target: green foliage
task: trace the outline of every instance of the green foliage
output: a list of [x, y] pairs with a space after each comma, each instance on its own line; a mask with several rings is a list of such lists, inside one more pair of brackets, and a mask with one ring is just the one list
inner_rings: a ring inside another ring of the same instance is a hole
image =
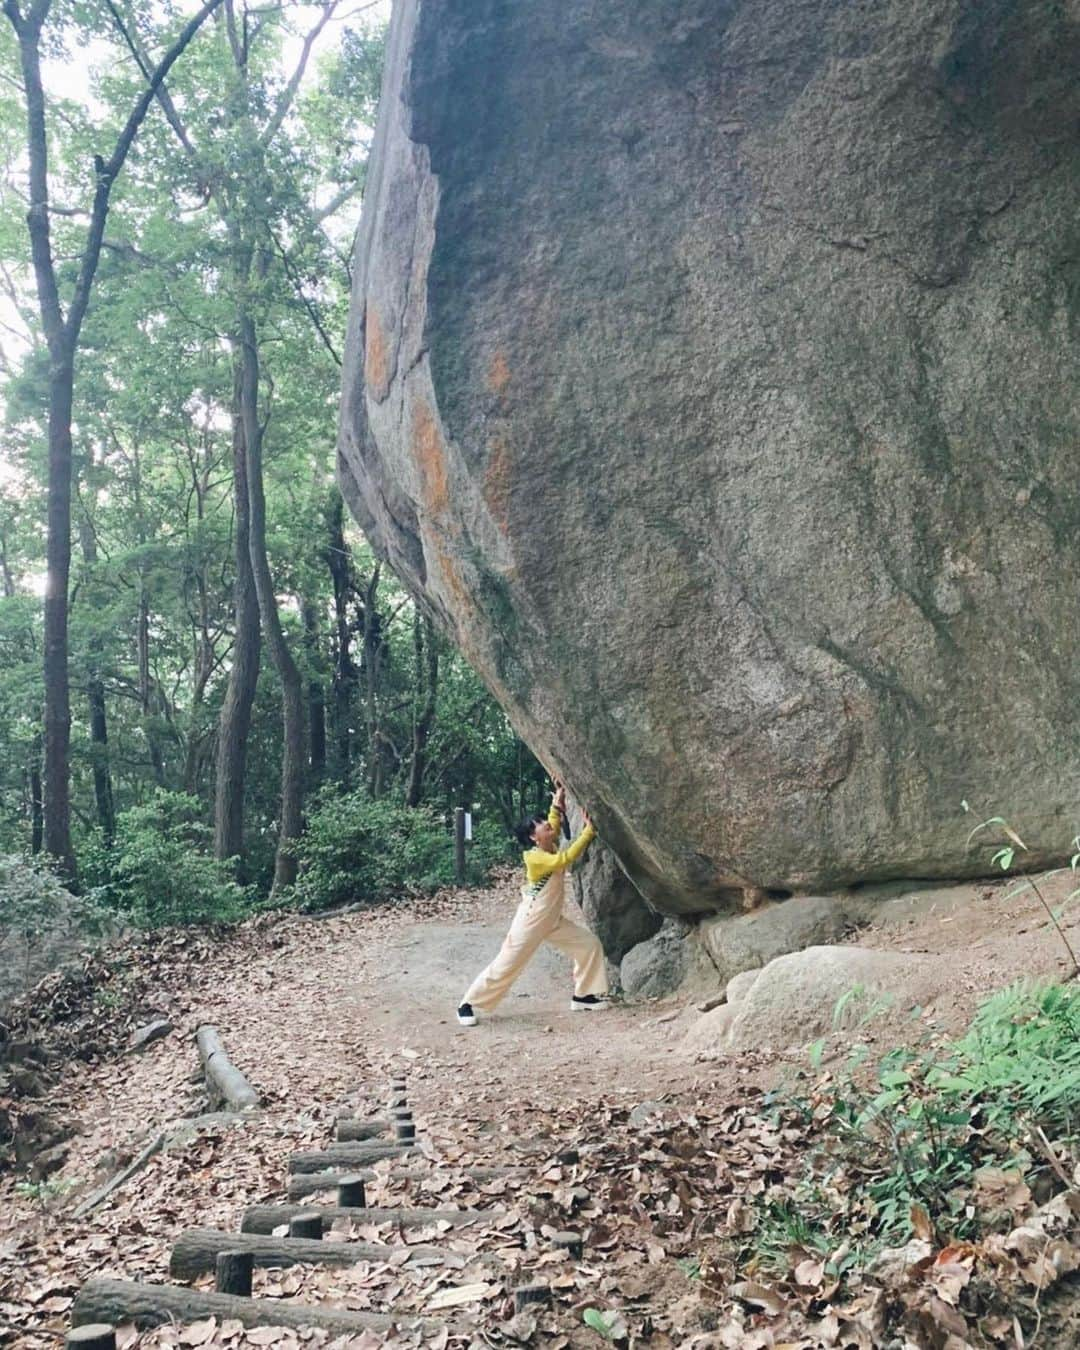
[[13, 854], [0, 856], [0, 959], [9, 975], [22, 971], [24, 980], [38, 972], [36, 957], [50, 943], [60, 944], [59, 932], [76, 940], [100, 934], [107, 925], [107, 917], [91, 898], [73, 896], [57, 879], [41, 859], [32, 859]]
[[[296, 846], [300, 870], [291, 898], [305, 910], [320, 910], [352, 902], [377, 903], [397, 896], [426, 894], [454, 882], [454, 844], [451, 826], [430, 807], [406, 808], [386, 798], [373, 799], [363, 790], [340, 795], [328, 789], [322, 794], [310, 816], [305, 833]], [[471, 880], [479, 880], [488, 866], [506, 857], [506, 847], [496, 826], [489, 822], [480, 826], [470, 852]]]
[[51, 1202], [65, 1195], [79, 1183], [74, 1179], [53, 1178], [44, 1180], [16, 1182], [14, 1189], [17, 1194], [35, 1203], [44, 1209], [48, 1208]]
[[914, 1223], [929, 1224], [949, 1238], [977, 1236], [983, 1218], [970, 1201], [975, 1173], [985, 1165], [1013, 1168], [1032, 1182], [1043, 1165], [1043, 1150], [1028, 1151], [1025, 1141], [1050, 1140], [1070, 1171], [1080, 1132], [1080, 987], [1020, 984], [1003, 991], [983, 1003], [963, 1038], [938, 1048], [898, 1049], [884, 1057], [871, 1087], [847, 1071], [813, 1095], [787, 1104], [785, 1109], [821, 1126], [818, 1145], [808, 1156], [805, 1172], [792, 1187], [767, 1192], [759, 1203], [754, 1248], [766, 1263], [780, 1264], [793, 1247], [824, 1253], [845, 1246], [845, 1265], [865, 1262], [881, 1246], [902, 1244], [911, 1237]]
[[47, 922], [63, 914], [74, 898], [47, 867], [44, 859], [30, 859], [17, 854], [0, 856], [0, 918], [5, 930], [28, 927], [41, 922]]
[[615, 1310], [603, 1311], [590, 1307], [583, 1310], [583, 1322], [591, 1329], [608, 1341], [613, 1341], [619, 1332], [621, 1319], [619, 1313]]
[[1020, 983], [1003, 990], [982, 1005], [964, 1039], [959, 1043], [954, 1061], [938, 1067], [933, 1077], [934, 1087], [969, 1106], [992, 1131], [1009, 1137], [1019, 1120], [1055, 1139], [1080, 1134], [1080, 989], [1075, 984], [1046, 986]]
[[[1073, 976], [1080, 976], [1080, 960], [1060, 922], [1061, 917], [1068, 905], [1080, 895], [1080, 888], [1076, 888], [1057, 906], [1051, 906], [1039, 881], [1032, 877], [1020, 878], [1006, 899], [1028, 890], [1032, 892], [1047, 915], [1071, 962]], [[969, 832], [966, 845], [970, 847], [972, 840], [985, 829], [996, 827], [1006, 836], [1009, 844], [998, 846], [990, 858], [991, 866], [1007, 872], [1012, 866], [1018, 853], [1029, 853], [1028, 847], [1007, 820], [998, 815], [983, 821]], [[1071, 840], [1072, 853], [1069, 869], [1075, 874], [1080, 863], [1080, 835]], [[1060, 868], [1045, 874], [1044, 881], [1067, 870]], [[971, 808], [966, 800], [960, 803], [965, 812], [970, 812]]]
[[92, 900], [141, 927], [236, 920], [253, 906], [252, 892], [234, 881], [230, 864], [213, 859], [209, 852], [209, 833], [200, 801], [184, 793], [157, 791], [148, 802], [119, 814], [115, 839], [110, 846], [99, 835], [88, 841], [83, 852], [84, 875]]
[[[337, 406], [350, 282], [348, 265], [379, 94], [385, 34], [364, 15], [341, 15], [334, 42], [313, 58], [282, 120], [299, 39], [318, 19], [301, 6], [267, 7], [251, 29], [244, 72], [238, 70], [225, 24], [209, 22], [170, 73], [169, 85], [191, 143], [185, 150], [158, 106], [152, 107], [113, 192], [107, 238], [80, 344], [73, 425], [73, 546], [70, 594], [71, 792], [79, 869], [112, 908], [142, 923], [236, 915], [249, 901], [206, 856], [214, 801], [216, 736], [235, 650], [235, 512], [233, 475], [238, 307], [253, 318], [259, 352], [267, 553], [285, 635], [306, 683], [308, 726], [326, 725], [322, 756], [310, 744], [307, 789], [366, 794], [388, 804], [420, 799], [427, 813], [405, 829], [412, 874], [395, 863], [375, 892], [421, 890], [448, 878], [444, 821], [457, 804], [472, 804], [478, 820], [473, 873], [505, 854], [504, 836], [515, 818], [541, 805], [545, 777], [476, 675], [440, 636], [425, 637], [421, 660], [414, 603], [346, 519], [333, 481]], [[0, 334], [0, 457], [0, 669], [0, 852], [32, 848], [41, 753], [43, 575], [49, 359], [42, 341], [26, 244], [25, 122], [11, 25], [0, 24], [0, 252], [18, 334]], [[179, 22], [178, 13], [118, 0], [116, 7], [52, 6], [47, 30], [52, 201], [72, 210], [52, 220], [57, 257], [75, 258], [84, 243], [91, 154], [111, 140], [146, 83], [115, 24], [117, 14], [148, 51], [160, 52]], [[235, 876], [261, 890], [269, 886], [281, 809], [282, 691], [265, 647], [246, 746], [244, 841]], [[89, 95], [62, 87], [58, 71], [78, 53], [90, 53]], [[162, 788], [188, 804], [155, 840]], [[62, 283], [68, 295], [73, 266], [62, 262]], [[105, 847], [116, 814], [117, 844]]]

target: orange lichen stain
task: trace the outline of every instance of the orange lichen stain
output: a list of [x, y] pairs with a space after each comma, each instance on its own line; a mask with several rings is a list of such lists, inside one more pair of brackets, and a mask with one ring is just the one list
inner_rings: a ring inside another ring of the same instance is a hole
[[500, 395], [504, 393], [510, 381], [510, 370], [504, 354], [500, 351], [496, 351], [489, 368], [488, 377], [489, 390], [496, 395]]
[[457, 646], [466, 659], [478, 670], [483, 670], [490, 688], [504, 707], [511, 707], [513, 701], [509, 691], [493, 670], [489, 652], [483, 636], [484, 628], [479, 608], [470, 589], [463, 578], [457, 560], [427, 532], [425, 538], [427, 555], [434, 558], [445, 586], [445, 595], [454, 623]]
[[389, 391], [389, 369], [385, 337], [379, 313], [373, 306], [369, 305], [366, 313], [365, 330], [365, 379], [369, 392], [378, 401], [385, 399]]
[[504, 438], [500, 434], [489, 439], [489, 455], [483, 479], [482, 494], [493, 521], [502, 535], [507, 536], [509, 529], [509, 515], [512, 480], [512, 456]]
[[472, 597], [464, 583], [454, 559], [441, 549], [436, 549], [436, 555], [440, 573], [453, 600], [452, 608], [458, 615], [475, 613], [476, 607]]
[[412, 444], [414, 458], [420, 473], [423, 505], [430, 515], [438, 517], [445, 513], [449, 502], [448, 472], [445, 447], [439, 426], [429, 405], [424, 399], [418, 399], [414, 405], [412, 421]]

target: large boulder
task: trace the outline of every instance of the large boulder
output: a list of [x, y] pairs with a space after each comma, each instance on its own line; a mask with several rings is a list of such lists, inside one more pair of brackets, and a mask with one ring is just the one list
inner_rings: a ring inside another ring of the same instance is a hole
[[888, 0], [865, 6], [826, 0], [565, 0], [397, 0], [356, 258], [340, 435], [340, 485], [373, 543], [455, 638], [544, 762], [564, 772], [643, 895], [669, 914], [725, 910], [750, 886], [796, 892], [891, 877], [974, 875], [986, 867], [986, 850], [966, 850], [961, 798], [973, 795], [1014, 817], [1037, 863], [1066, 847], [1080, 779], [1071, 621], [1080, 587], [1080, 482], [1073, 463], [1080, 432], [1080, 142], [1080, 21], [1058, 0]]
[[590, 928], [600, 939], [607, 959], [617, 966], [630, 949], [652, 937], [663, 923], [662, 915], [648, 905], [620, 867], [613, 853], [601, 843], [594, 843], [569, 875], [569, 895], [579, 905]]

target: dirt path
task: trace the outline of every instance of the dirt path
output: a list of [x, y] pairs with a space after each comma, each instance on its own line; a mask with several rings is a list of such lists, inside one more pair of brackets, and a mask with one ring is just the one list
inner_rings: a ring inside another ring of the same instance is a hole
[[[453, 1015], [460, 992], [497, 950], [516, 900], [509, 881], [492, 892], [447, 894], [427, 903], [315, 920], [269, 918], [247, 926], [214, 951], [201, 938], [173, 939], [159, 981], [143, 979], [138, 999], [130, 973], [120, 970], [98, 994], [109, 1052], [67, 1066], [63, 1079], [33, 1108], [68, 1114], [76, 1126], [66, 1162], [43, 1194], [20, 1193], [10, 1179], [0, 1184], [0, 1344], [55, 1347], [76, 1290], [90, 1275], [162, 1280], [176, 1232], [187, 1225], [235, 1229], [243, 1205], [282, 1198], [289, 1152], [327, 1144], [338, 1112], [377, 1112], [391, 1071], [406, 1070], [420, 1130], [445, 1160], [519, 1163], [521, 1140], [551, 1155], [569, 1143], [594, 1153], [606, 1200], [593, 1211], [572, 1193], [574, 1185], [602, 1186], [588, 1167], [530, 1182], [533, 1204], [520, 1208], [524, 1247], [534, 1255], [543, 1222], [580, 1220], [580, 1204], [594, 1233], [617, 1232], [606, 1249], [607, 1273], [587, 1266], [578, 1274], [565, 1336], [536, 1343], [598, 1345], [595, 1333], [573, 1332], [589, 1299], [656, 1299], [647, 1345], [687, 1345], [702, 1326], [681, 1304], [699, 1301], [676, 1261], [722, 1230], [732, 1197], [776, 1165], [769, 1148], [743, 1144], [739, 1130], [762, 1130], [751, 1110], [782, 1065], [749, 1055], [695, 1064], [679, 1048], [692, 1010], [677, 1003], [618, 1006], [600, 1015], [572, 1013], [566, 959], [544, 949], [499, 1011], [473, 1029], [459, 1028]], [[1052, 974], [1061, 957], [1031, 896], [1011, 899], [974, 888], [959, 907], [929, 896], [894, 923], [861, 934], [859, 941], [953, 956], [957, 982], [942, 1001], [946, 1021], [960, 1019], [979, 994], [1023, 971]], [[166, 1121], [198, 1113], [203, 1103], [191, 1033], [201, 1022], [216, 1022], [231, 1055], [261, 1093], [266, 1111], [236, 1127], [222, 1121], [181, 1138], [87, 1220], [73, 1219], [74, 1202], [129, 1158]], [[345, 1298], [352, 1307], [381, 1307], [378, 1279], [346, 1292], [297, 1275], [263, 1278], [262, 1293]], [[133, 1028], [156, 1014], [168, 1015], [177, 1030], [141, 1055], [116, 1054]], [[424, 1195], [467, 1205], [491, 1203], [493, 1192], [432, 1180]], [[657, 1098], [669, 1104], [653, 1133], [631, 1125], [631, 1108]], [[126, 1342], [142, 1347], [205, 1343], [166, 1329]], [[375, 1190], [375, 1200], [404, 1202], [390, 1179]]]
[[[87, 1276], [162, 1279], [178, 1228], [212, 1225], [234, 1231], [242, 1205], [281, 1198], [289, 1152], [328, 1143], [338, 1112], [376, 1112], [391, 1071], [408, 1071], [411, 1103], [421, 1130], [447, 1157], [505, 1163], [510, 1140], [565, 1142], [615, 1108], [624, 1118], [632, 1106], [657, 1094], [672, 1100], [720, 1077], [716, 1065], [701, 1069], [676, 1057], [677, 1035], [671, 1013], [648, 1004], [585, 1015], [571, 1012], [569, 970], [565, 959], [545, 949], [498, 1012], [471, 1029], [459, 1028], [454, 1013], [460, 992], [497, 950], [516, 899], [509, 882], [492, 892], [446, 894], [427, 904], [317, 920], [289, 919], [259, 924], [206, 960], [199, 951], [181, 980], [166, 974], [140, 1002], [123, 1007], [125, 973], [100, 998], [109, 1007], [114, 1045], [154, 1014], [168, 1015], [177, 1030], [139, 1055], [107, 1055], [85, 1067], [73, 1062], [63, 1082], [34, 1107], [67, 1114], [78, 1127], [65, 1164], [39, 1197], [19, 1194], [10, 1180], [0, 1184], [0, 1324], [0, 1344], [55, 1345], [73, 1295]], [[203, 1108], [191, 1034], [203, 1022], [217, 1023], [230, 1055], [258, 1089], [267, 1109], [258, 1119], [235, 1127], [221, 1123], [182, 1138], [85, 1221], [70, 1217], [77, 1200], [127, 1160], [164, 1123]], [[171, 1344], [165, 1331], [139, 1338], [139, 1345]], [[10, 1328], [53, 1328], [40, 1336]]]

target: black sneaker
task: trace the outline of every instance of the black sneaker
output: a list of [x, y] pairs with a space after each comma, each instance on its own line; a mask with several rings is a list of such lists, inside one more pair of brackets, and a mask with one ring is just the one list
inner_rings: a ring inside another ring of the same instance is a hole
[[573, 996], [571, 1000], [571, 1010], [590, 1012], [607, 1010], [611, 1006], [607, 998], [591, 994], [584, 996]]
[[457, 1007], [457, 1019], [460, 1025], [467, 1027], [471, 1027], [476, 1026], [478, 1020], [470, 1003], [463, 1003]]

